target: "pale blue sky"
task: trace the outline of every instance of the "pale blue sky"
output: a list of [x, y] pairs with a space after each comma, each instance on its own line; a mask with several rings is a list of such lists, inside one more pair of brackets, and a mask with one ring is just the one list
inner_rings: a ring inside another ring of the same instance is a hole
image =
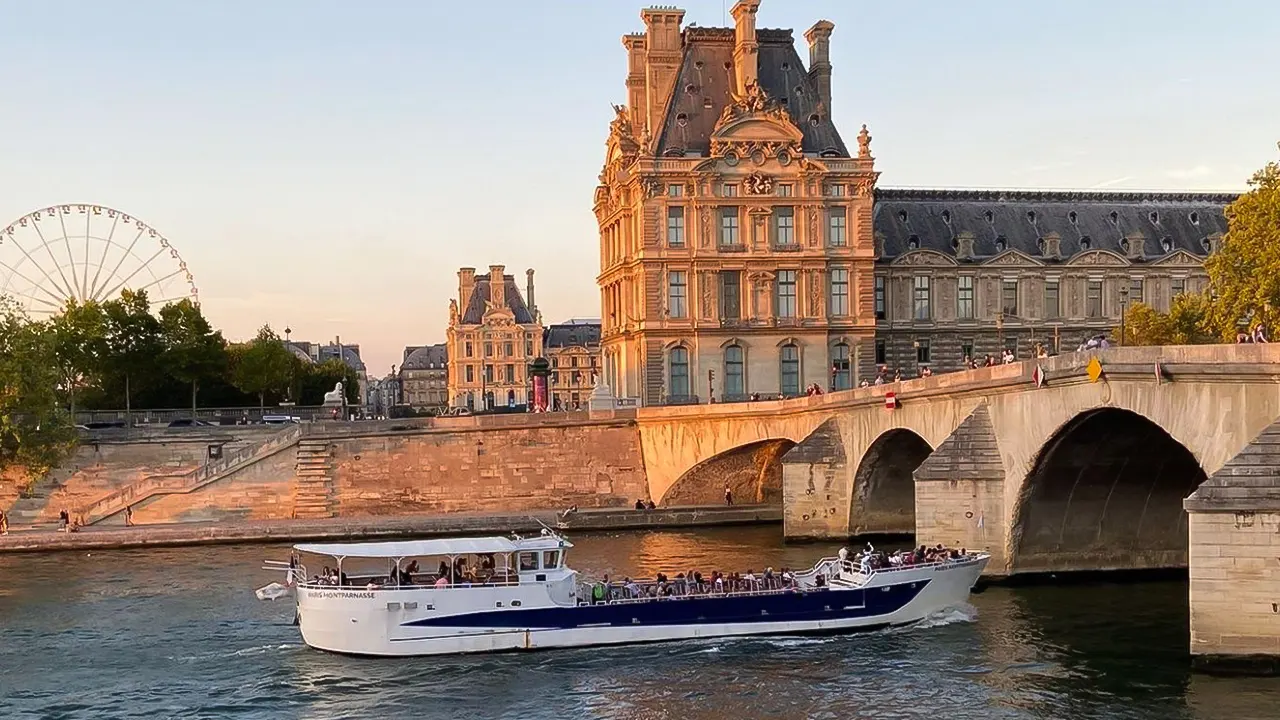
[[[441, 2], [304, 0], [134, 1], [0, 0], [0, 226], [35, 208], [66, 202], [102, 203], [134, 214], [169, 236], [195, 272], [207, 314], [234, 339], [245, 338], [263, 321], [292, 326], [294, 339], [358, 341], [373, 372], [384, 374], [405, 346], [442, 340], [458, 266], [503, 263], [522, 281], [526, 266], [538, 270], [538, 300], [548, 321], [598, 315], [597, 238], [590, 208], [613, 102], [625, 102], [623, 33], [643, 30], [635, 0]], [[884, 186], [1240, 189], [1251, 172], [1275, 157], [1280, 133], [1280, 2], [1232, 0], [925, 1], [762, 0], [761, 27], [794, 27], [804, 57], [803, 31], [820, 17], [835, 21], [833, 106], [836, 123], [850, 142], [862, 122], [869, 124]], [[721, 26], [725, 2], [685, 1], [686, 22]]]

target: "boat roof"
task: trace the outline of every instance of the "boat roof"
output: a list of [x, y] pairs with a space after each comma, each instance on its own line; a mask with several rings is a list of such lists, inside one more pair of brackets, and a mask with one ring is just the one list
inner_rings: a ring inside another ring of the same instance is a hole
[[425, 556], [506, 553], [532, 549], [547, 549], [573, 546], [566, 540], [554, 535], [512, 539], [505, 537], [443, 538], [397, 541], [344, 543], [311, 543], [294, 545], [296, 551], [337, 557], [394, 558]]

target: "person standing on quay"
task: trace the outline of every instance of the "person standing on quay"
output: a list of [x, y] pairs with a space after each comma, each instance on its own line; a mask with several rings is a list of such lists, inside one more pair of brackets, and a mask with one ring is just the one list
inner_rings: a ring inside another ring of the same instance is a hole
[[126, 507], [125, 516], [125, 526], [134, 526], [132, 506], [131, 505]]
[[726, 506], [732, 506], [733, 504], [732, 492], [729, 486], [726, 486], [724, 495], [725, 501]]
[[2, 510], [0, 510], [0, 535], [7, 535], [9, 530], [9, 524], [7, 514]]

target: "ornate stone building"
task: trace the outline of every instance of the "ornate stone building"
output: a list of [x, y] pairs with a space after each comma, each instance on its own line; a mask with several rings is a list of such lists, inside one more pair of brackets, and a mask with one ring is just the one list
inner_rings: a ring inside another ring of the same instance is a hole
[[600, 229], [603, 369], [607, 383], [618, 396], [638, 397], [646, 404], [742, 399], [753, 393], [795, 395], [812, 383], [849, 387], [874, 366], [872, 195], [877, 175], [865, 126], [851, 155], [832, 120], [830, 45], [833, 24], [820, 20], [804, 34], [809, 46], [808, 70], [795, 50], [792, 30], [756, 29], [759, 0], [740, 0], [732, 9], [735, 28], [681, 28], [683, 10], [655, 7], [640, 12], [647, 31], [622, 37], [628, 54], [627, 105], [616, 108], [594, 206]]
[[1020, 358], [1030, 357], [1038, 343], [1052, 352], [1073, 350], [1088, 337], [1109, 333], [1119, 324], [1123, 309], [1139, 301], [1166, 312], [1174, 295], [1203, 290], [1208, 280], [1201, 264], [1227, 231], [1223, 208], [1237, 196], [1225, 194], [1099, 192], [877, 190], [874, 223], [878, 257], [872, 303], [877, 326], [876, 362], [914, 378], [925, 367], [943, 371], [958, 368], [966, 354], [978, 359], [1010, 349]]
[[616, 106], [594, 206], [600, 229], [603, 373], [614, 394], [651, 404], [720, 401], [802, 393], [810, 383], [842, 390], [874, 376], [878, 365], [907, 376], [959, 368], [964, 355], [998, 357], [1005, 347], [1026, 358], [1037, 344], [1064, 351], [1119, 324], [1122, 310], [1140, 299], [1163, 311], [1174, 295], [1204, 288], [1203, 260], [1222, 238], [1230, 195], [1177, 193], [880, 190], [866, 126], [850, 154], [831, 118], [830, 22], [819, 21], [805, 33], [810, 55], [807, 70], [795, 50], [792, 31], [755, 28], [759, 0], [741, 0], [732, 9], [735, 28], [681, 28], [683, 10], [657, 7], [640, 11], [647, 31], [622, 37], [628, 55], [627, 106]]
[[584, 409], [600, 371], [600, 320], [570, 320], [564, 323], [549, 325], [544, 332], [543, 348], [552, 370], [550, 388], [553, 409]]
[[528, 304], [521, 295], [513, 276], [504, 274], [504, 265], [491, 265], [486, 276], [477, 276], [474, 268], [460, 268], [458, 298], [450, 301], [450, 318], [447, 332], [448, 390], [451, 405], [476, 410], [527, 405], [530, 393], [528, 363], [542, 354], [543, 328], [534, 302], [533, 269], [527, 271]]
[[451, 395], [448, 388], [448, 351], [446, 343], [439, 343], [426, 346], [411, 346], [405, 348], [403, 361], [398, 373], [400, 396], [399, 401], [417, 410], [442, 409], [448, 406]]

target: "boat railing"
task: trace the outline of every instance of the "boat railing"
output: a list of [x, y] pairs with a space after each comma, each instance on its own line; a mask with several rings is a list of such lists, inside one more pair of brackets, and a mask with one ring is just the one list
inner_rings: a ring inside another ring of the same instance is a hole
[[[628, 585], [617, 583], [608, 583], [605, 598], [598, 600], [594, 599], [593, 590], [600, 583], [578, 583], [578, 601], [583, 604], [606, 604], [613, 605], [649, 602], [659, 600], [698, 599], [776, 595], [800, 591], [809, 591], [816, 588], [799, 586], [794, 583], [784, 584], [780, 577], [776, 577], [767, 583], [761, 579], [754, 582], [760, 587], [745, 589], [735, 589], [715, 590], [711, 584], [704, 581], [701, 586], [681, 585], [677, 582], [666, 583], [674, 590], [668, 595], [657, 591], [657, 583], [653, 581], [633, 582], [639, 593], [628, 589]], [[678, 591], [682, 586], [684, 591]]]
[[322, 580], [318, 581], [303, 576], [298, 581], [298, 586], [308, 589], [324, 590], [339, 588], [354, 591], [393, 591], [435, 589], [439, 590], [450, 589], [474, 589], [492, 587], [506, 587], [517, 586], [521, 584], [518, 578], [513, 579], [493, 580], [485, 582], [452, 582], [442, 586], [437, 586], [434, 579], [420, 583], [402, 584], [387, 583], [385, 577], [380, 578], [382, 582], [371, 582], [375, 578], [362, 576], [355, 578], [348, 577], [346, 583], [342, 584]]

